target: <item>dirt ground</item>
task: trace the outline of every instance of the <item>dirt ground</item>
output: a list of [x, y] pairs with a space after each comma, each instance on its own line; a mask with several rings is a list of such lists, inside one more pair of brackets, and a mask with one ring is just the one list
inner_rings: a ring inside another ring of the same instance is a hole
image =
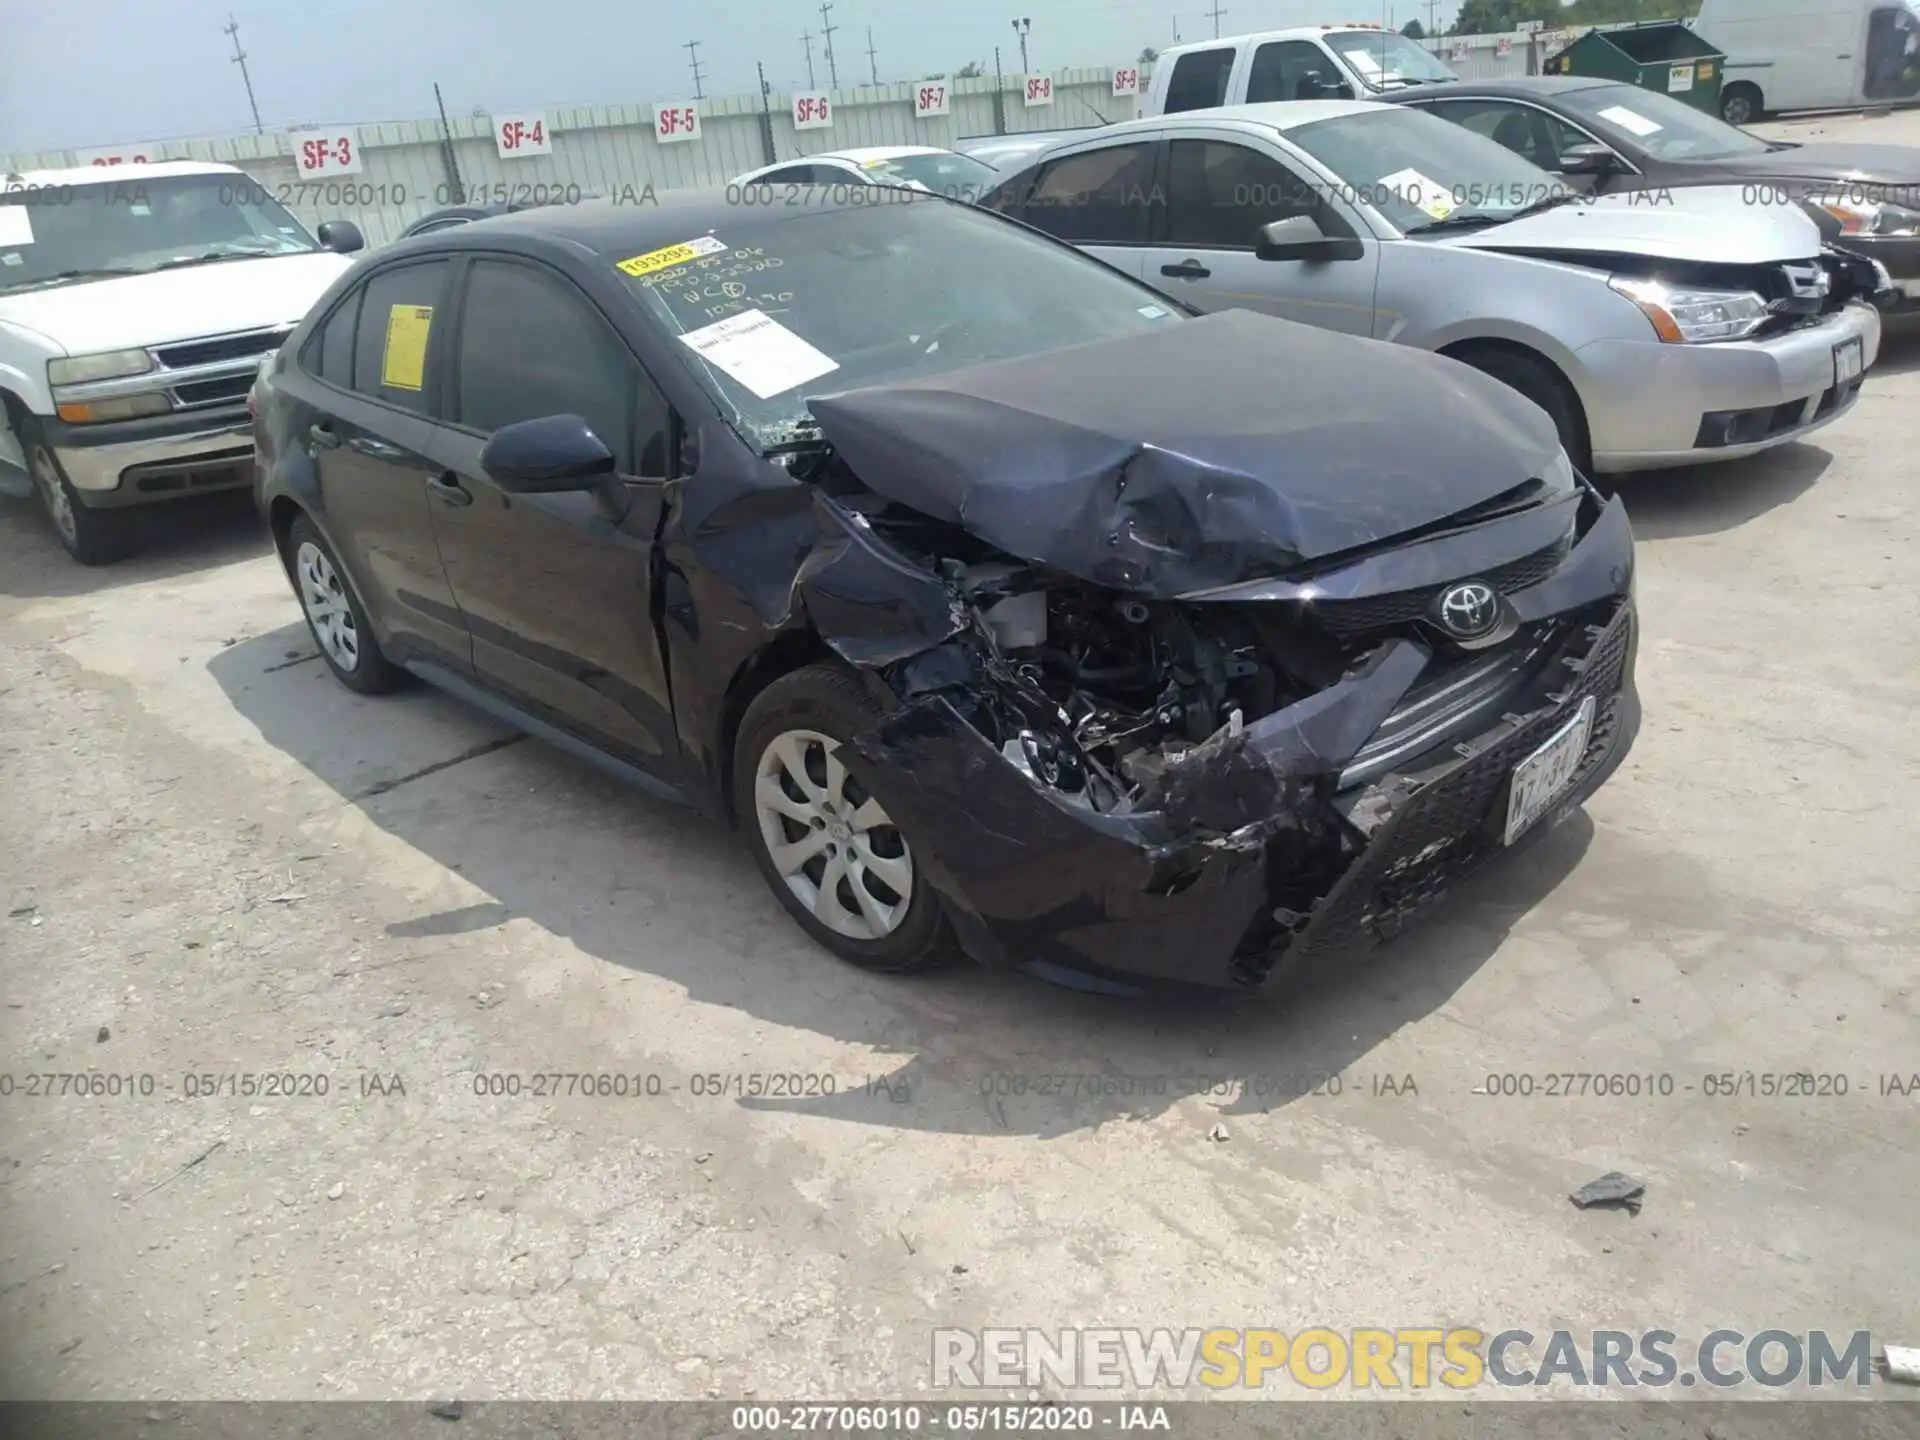
[[[329, 679], [245, 503], [180, 510], [141, 557], [105, 571], [74, 567], [25, 503], [0, 504], [0, 1075], [0, 1364], [13, 1397], [828, 1397], [925, 1395], [933, 1326], [1388, 1326], [1871, 1331], [1898, 1344], [1920, 1336], [1918, 1099], [1881, 1090], [1920, 1069], [1913, 862], [1920, 853], [1920, 631], [1919, 344], [1892, 342], [1854, 412], [1810, 440], [1747, 462], [1637, 478], [1624, 488], [1641, 543], [1643, 736], [1624, 770], [1575, 818], [1342, 983], [1293, 1003], [1151, 1004], [1086, 996], [968, 967], [930, 980], [878, 980], [833, 963], [790, 925], [733, 839], [425, 689], [366, 701]], [[1488, 1096], [1489, 1075], [1669, 1074], [1670, 1096]], [[1709, 1096], [1710, 1074], [1844, 1076], [1845, 1096]], [[1567, 1191], [1616, 1168], [1648, 1182], [1643, 1212], [1576, 1211]], [[483, 1094], [550, 1072], [618, 1076], [626, 1097]], [[27, 1075], [123, 1076], [119, 1095], [28, 1095]], [[752, 1098], [737, 1076], [813, 1076], [801, 1098]], [[294, 1076], [295, 1095], [241, 1094], [237, 1074]], [[1342, 1076], [1341, 1094], [1300, 1092], [1315, 1075]]]

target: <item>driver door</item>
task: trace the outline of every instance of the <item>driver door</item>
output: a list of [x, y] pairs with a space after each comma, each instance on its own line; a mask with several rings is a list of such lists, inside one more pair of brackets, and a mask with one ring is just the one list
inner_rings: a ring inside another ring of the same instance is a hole
[[[1323, 328], [1365, 336], [1374, 334], [1379, 245], [1357, 215], [1273, 152], [1241, 136], [1225, 134], [1175, 139], [1168, 146], [1164, 231], [1144, 253], [1146, 282], [1205, 310], [1246, 308]], [[1355, 238], [1363, 247], [1360, 258], [1340, 260], [1260, 260], [1254, 253], [1255, 234], [1264, 224], [1298, 215], [1311, 216], [1329, 238]]]

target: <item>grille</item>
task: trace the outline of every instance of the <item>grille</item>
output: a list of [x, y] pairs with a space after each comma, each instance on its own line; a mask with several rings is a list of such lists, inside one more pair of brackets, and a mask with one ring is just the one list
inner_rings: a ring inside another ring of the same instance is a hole
[[278, 349], [292, 333], [291, 327], [210, 338], [155, 347], [153, 352], [162, 365], [176, 369], [228, 360], [236, 360], [259, 356]]
[[[1437, 585], [1358, 599], [1316, 602], [1312, 614], [1323, 625], [1344, 639], [1404, 625], [1423, 617], [1446, 585]], [[1526, 589], [1550, 576], [1567, 555], [1571, 537], [1565, 537], [1551, 545], [1480, 576], [1503, 595]]]
[[191, 382], [172, 387], [179, 406], [190, 407], [243, 400], [254, 381], [250, 372], [238, 375]]
[[1294, 936], [1241, 957], [1242, 972], [1254, 983], [1268, 978], [1276, 962], [1284, 958], [1287, 968], [1333, 953], [1366, 948], [1393, 937], [1504, 847], [1495, 820], [1513, 767], [1546, 740], [1586, 696], [1597, 699], [1596, 714], [1589, 745], [1568, 791], [1577, 791], [1609, 757], [1617, 741], [1620, 721], [1618, 701], [1632, 635], [1632, 614], [1624, 605], [1600, 635], [1562, 704], [1534, 718], [1412, 794], [1314, 910], [1308, 924]]

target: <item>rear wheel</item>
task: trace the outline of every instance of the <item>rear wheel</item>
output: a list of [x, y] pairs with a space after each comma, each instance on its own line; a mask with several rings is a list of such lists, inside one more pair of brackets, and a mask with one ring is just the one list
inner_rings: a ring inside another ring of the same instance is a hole
[[405, 674], [384, 656], [365, 613], [346, 581], [336, 555], [315, 527], [304, 516], [293, 521], [286, 538], [293, 583], [314, 640], [326, 664], [340, 682], [356, 692], [369, 695], [389, 692], [399, 685]]
[[818, 943], [849, 963], [877, 973], [912, 973], [936, 968], [950, 960], [954, 949], [949, 924], [908, 840], [889, 815], [883, 796], [866, 792], [837, 756], [840, 745], [881, 718], [881, 708], [854, 677], [830, 666], [806, 667], [773, 683], [752, 702], [743, 719], [734, 751], [734, 809], [764, 878], [787, 911]]
[[116, 510], [97, 510], [86, 506], [66, 477], [40, 427], [31, 415], [14, 414], [13, 427], [25, 454], [28, 472], [42, 506], [63, 546], [76, 561], [87, 566], [107, 565], [123, 558], [133, 549], [133, 537], [128, 515]]
[[1502, 382], [1539, 406], [1553, 421], [1562, 445], [1575, 467], [1584, 475], [1591, 476], [1592, 457], [1583, 407], [1569, 382], [1548, 360], [1529, 352], [1497, 346], [1471, 345], [1447, 352], [1451, 356]]
[[1762, 94], [1756, 86], [1743, 82], [1738, 82], [1723, 89], [1721, 100], [1723, 117], [1727, 123], [1737, 126], [1743, 126], [1763, 118]]

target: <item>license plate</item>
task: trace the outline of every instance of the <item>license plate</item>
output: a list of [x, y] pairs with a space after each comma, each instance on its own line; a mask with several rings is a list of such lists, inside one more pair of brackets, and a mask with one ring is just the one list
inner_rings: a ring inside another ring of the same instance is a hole
[[1514, 767], [1503, 843], [1511, 845], [1545, 813], [1572, 782], [1589, 743], [1596, 706], [1594, 698], [1590, 697], [1582, 701], [1577, 713], [1534, 752]]
[[1855, 338], [1834, 346], [1835, 382], [1838, 387], [1848, 385], [1861, 376], [1864, 368], [1864, 349], [1862, 339]]

